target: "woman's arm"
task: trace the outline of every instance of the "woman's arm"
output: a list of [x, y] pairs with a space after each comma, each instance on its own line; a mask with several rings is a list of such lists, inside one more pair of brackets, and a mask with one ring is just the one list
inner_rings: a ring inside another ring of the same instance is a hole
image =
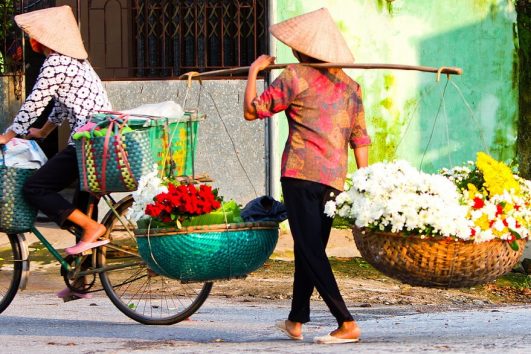
[[26, 138], [30, 138], [41, 139], [46, 138], [57, 126], [56, 124], [50, 121], [48, 121], [40, 128], [30, 128]]
[[358, 169], [360, 168], [367, 167], [368, 165], [368, 154], [369, 146], [361, 146], [363, 147], [358, 147], [354, 149], [354, 154], [356, 162]]
[[3, 145], [7, 143], [16, 136], [16, 133], [11, 130], [7, 130], [3, 135], [0, 135], [0, 145]]
[[253, 104], [253, 100], [257, 97], [256, 82], [257, 76], [260, 71], [264, 69], [268, 66], [274, 63], [275, 57], [267, 55], [261, 55], [251, 64], [248, 75], [248, 78], [245, 91], [243, 107], [244, 117], [247, 120], [254, 120], [257, 118], [256, 109]]
[[19, 135], [25, 135], [30, 127], [38, 118], [47, 106], [48, 102], [54, 98], [64, 80], [65, 75], [57, 70], [61, 65], [56, 55], [52, 57], [47, 57], [42, 67], [36, 82], [31, 92], [25, 100], [22, 106], [14, 119], [12, 124], [8, 129]]

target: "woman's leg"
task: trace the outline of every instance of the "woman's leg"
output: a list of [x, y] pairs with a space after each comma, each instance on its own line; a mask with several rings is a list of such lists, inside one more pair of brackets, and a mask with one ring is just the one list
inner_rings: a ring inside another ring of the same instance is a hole
[[344, 322], [354, 321], [342, 298], [325, 251], [331, 227], [331, 221], [324, 216], [324, 203], [329, 187], [315, 182], [284, 178], [282, 182], [284, 200], [288, 213], [288, 218], [295, 245], [296, 266], [292, 306], [289, 318], [291, 321], [303, 323], [309, 321], [309, 298], [313, 289], [314, 285], [341, 327]]
[[74, 146], [69, 146], [48, 160], [36, 173], [27, 180], [24, 186], [24, 195], [28, 202], [40, 210], [56, 223], [60, 226], [64, 226], [68, 216], [76, 209], [72, 204], [58, 193], [76, 181], [78, 177], [75, 150]]
[[58, 192], [69, 186], [78, 179], [78, 172], [76, 152], [74, 146], [67, 146], [65, 149], [55, 155], [32, 176], [26, 182], [24, 186], [24, 195], [28, 202], [36, 207], [48, 216], [56, 223], [61, 226], [65, 225], [67, 221], [73, 222], [81, 227], [83, 231], [80, 241], [74, 246], [66, 249], [67, 253], [72, 254], [81, 252], [99, 245], [94, 243], [97, 239], [105, 233], [105, 227], [84, 214], [62, 196]]

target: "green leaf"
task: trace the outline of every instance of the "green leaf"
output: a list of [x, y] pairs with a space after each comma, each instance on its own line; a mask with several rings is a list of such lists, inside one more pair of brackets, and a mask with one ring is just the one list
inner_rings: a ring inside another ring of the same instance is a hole
[[520, 234], [517, 232], [511, 229], [509, 229], [510, 233], [517, 239], [521, 239], [522, 238]]
[[513, 249], [514, 251], [518, 251], [519, 249], [518, 243], [516, 241], [513, 241], [509, 242], [509, 244], [512, 250]]

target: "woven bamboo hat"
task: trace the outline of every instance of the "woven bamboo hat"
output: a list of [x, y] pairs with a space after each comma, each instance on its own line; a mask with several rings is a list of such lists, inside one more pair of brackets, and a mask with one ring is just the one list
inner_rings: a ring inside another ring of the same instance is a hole
[[15, 21], [20, 28], [32, 38], [36, 40], [43, 45], [59, 53], [78, 59], [87, 59], [88, 55], [83, 44], [82, 38], [76, 20], [70, 7], [66, 6], [53, 7], [34, 11], [15, 16]]
[[279, 40], [293, 49], [306, 55], [326, 62], [337, 63], [354, 63], [354, 58], [345, 40], [327, 9], [322, 7], [321, 9], [298, 16], [289, 19], [271, 26], [270, 29], [273, 35]]

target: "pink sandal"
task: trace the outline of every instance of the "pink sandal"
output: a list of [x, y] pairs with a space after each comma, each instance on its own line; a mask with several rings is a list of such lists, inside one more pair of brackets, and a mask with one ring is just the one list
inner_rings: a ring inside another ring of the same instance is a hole
[[92, 298], [92, 295], [88, 293], [78, 293], [71, 290], [71, 289], [67, 287], [60, 291], [56, 294], [58, 298], [63, 298], [61, 299], [65, 300], [69, 297], [76, 297], [82, 299], [88, 299]]
[[69, 255], [72, 255], [81, 253], [90, 249], [98, 247], [106, 244], [110, 242], [111, 241], [107, 239], [105, 240], [98, 241], [92, 242], [88, 242], [80, 241], [75, 245], [71, 247], [65, 248], [65, 252]]

